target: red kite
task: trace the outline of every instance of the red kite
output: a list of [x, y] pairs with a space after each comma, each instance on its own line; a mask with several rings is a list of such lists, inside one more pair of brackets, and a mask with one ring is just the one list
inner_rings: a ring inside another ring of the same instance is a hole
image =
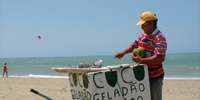
[[36, 37], [39, 39], [41, 39], [41, 36], [39, 35]]

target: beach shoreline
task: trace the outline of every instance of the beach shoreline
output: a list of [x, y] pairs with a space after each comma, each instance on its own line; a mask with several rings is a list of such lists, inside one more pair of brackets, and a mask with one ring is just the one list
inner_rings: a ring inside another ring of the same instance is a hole
[[[55, 100], [72, 100], [71, 95], [70, 87], [68, 78], [11, 78], [13, 77], [4, 78], [0, 77], [0, 84], [1, 82], [0, 89], [0, 99], [3, 100], [43, 100], [45, 99], [31, 92], [30, 93], [30, 89], [34, 89], [43, 94]], [[165, 79], [163, 83], [163, 100], [199, 100], [200, 98], [200, 89], [199, 82], [200, 84], [200, 79], [190, 79], [192, 80], [184, 79]]]

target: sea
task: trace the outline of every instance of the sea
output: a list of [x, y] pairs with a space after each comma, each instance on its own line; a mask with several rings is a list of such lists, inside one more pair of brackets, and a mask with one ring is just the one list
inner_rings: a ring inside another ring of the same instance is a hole
[[[90, 63], [97, 61], [102, 60], [102, 65], [105, 66], [111, 65], [128, 64], [134, 64], [134, 63], [131, 59], [131, 55], [125, 55], [123, 58], [119, 59], [115, 59], [114, 60], [113, 55], [109, 55], [105, 56], [81, 56], [61, 57], [49, 57], [19, 58], [0, 58], [0, 77], [2, 77], [3, 71], [4, 62], [7, 62], [8, 74], [8, 79], [9, 77], [28, 78], [68, 78], [68, 73], [58, 73], [51, 69], [53, 67], [62, 67], [67, 69], [69, 65], [73, 66], [70, 68], [77, 68], [77, 66], [81, 61], [92, 62]], [[163, 63], [165, 74], [164, 78], [167, 79], [200, 79], [200, 53], [173, 53], [171, 54], [167, 54], [164, 62]]]

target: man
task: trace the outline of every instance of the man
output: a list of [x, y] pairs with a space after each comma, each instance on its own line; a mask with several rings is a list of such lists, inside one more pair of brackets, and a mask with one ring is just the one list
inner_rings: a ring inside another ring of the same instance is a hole
[[6, 65], [7, 63], [5, 61], [3, 69], [3, 78], [5, 73], [6, 73], [6, 77], [8, 77], [8, 73], [7, 70], [8, 70]]
[[140, 63], [147, 64], [149, 73], [150, 84], [151, 96], [151, 100], [162, 100], [162, 84], [164, 76], [164, 72], [163, 68], [162, 63], [165, 59], [165, 56], [167, 48], [167, 43], [164, 36], [161, 32], [157, 27], [157, 20], [156, 16], [152, 13], [147, 11], [141, 14], [140, 21], [135, 25], [140, 25], [142, 30], [145, 32], [140, 36], [139, 35], [138, 39], [133, 42], [132, 43], [132, 44], [123, 51], [115, 54], [114, 58], [122, 58], [125, 54], [132, 53], [133, 49], [138, 48], [143, 48], [145, 49], [146, 57], [144, 58], [141, 57], [138, 51], [138, 54], [135, 58], [132, 54], [132, 60], [137, 63]]

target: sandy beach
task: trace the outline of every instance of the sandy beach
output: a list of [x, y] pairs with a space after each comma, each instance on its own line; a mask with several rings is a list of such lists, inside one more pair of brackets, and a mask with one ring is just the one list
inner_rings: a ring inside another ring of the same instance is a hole
[[[60, 79], [52, 78], [0, 78], [0, 100], [43, 100], [45, 99], [29, 91], [32, 89], [32, 88], [45, 95], [55, 100], [72, 100], [71, 97], [70, 89], [68, 79], [66, 78], [58, 78]], [[163, 100], [199, 100], [200, 98], [200, 80], [164, 80], [163, 91]]]

